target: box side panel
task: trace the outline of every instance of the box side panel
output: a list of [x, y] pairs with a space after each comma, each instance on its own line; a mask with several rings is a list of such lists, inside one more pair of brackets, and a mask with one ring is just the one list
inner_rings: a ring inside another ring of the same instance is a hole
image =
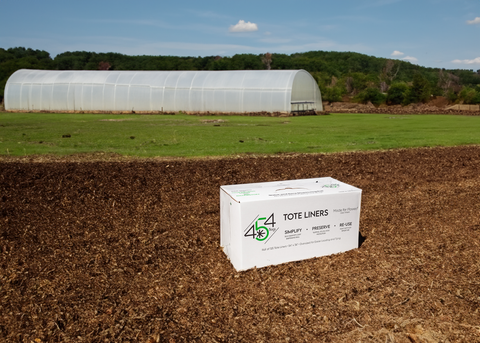
[[230, 260], [235, 269], [241, 270], [241, 240], [238, 238], [240, 229], [240, 204], [236, 202], [222, 189], [220, 189], [220, 244], [226, 254]]
[[355, 248], [359, 248], [360, 236], [360, 221], [361, 205], [361, 201], [362, 191], [360, 188], [359, 191], [357, 194], [358, 210], [355, 215], [354, 218], [354, 222], [357, 223], [356, 232], [357, 241], [355, 243]]
[[241, 227], [241, 204], [232, 200], [229, 202], [230, 222], [230, 248], [231, 254], [230, 259], [233, 265], [237, 271], [244, 269], [243, 265], [242, 252]]
[[336, 253], [342, 252], [358, 248], [359, 240], [360, 211], [361, 209], [361, 189], [357, 192], [337, 195], [333, 197], [335, 206], [334, 211], [334, 229], [336, 229], [341, 240], [338, 245]]
[[224, 250], [228, 257], [230, 255], [229, 251], [231, 238], [230, 233], [230, 216], [229, 201], [230, 197], [220, 188], [220, 245]]
[[361, 191], [350, 192], [291, 199], [276, 199], [268, 201], [253, 203], [249, 202], [242, 204], [242, 216], [241, 237], [242, 245], [241, 256], [243, 269], [272, 265], [338, 253], [353, 249], [358, 247], [359, 218], [360, 210]]

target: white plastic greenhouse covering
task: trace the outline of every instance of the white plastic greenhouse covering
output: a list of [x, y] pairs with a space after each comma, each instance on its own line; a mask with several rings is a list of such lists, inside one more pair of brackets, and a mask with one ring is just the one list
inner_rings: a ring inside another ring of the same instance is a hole
[[179, 111], [201, 113], [290, 112], [312, 110], [323, 111], [320, 91], [316, 82], [310, 74], [303, 70], [237, 71], [62, 71], [28, 70], [23, 69], [17, 71], [8, 79], [4, 94], [6, 110], [19, 111], [93, 111], [175, 112]]

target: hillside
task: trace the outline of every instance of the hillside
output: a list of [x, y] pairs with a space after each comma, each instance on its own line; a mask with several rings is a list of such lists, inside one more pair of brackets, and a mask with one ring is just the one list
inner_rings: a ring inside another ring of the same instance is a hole
[[353, 101], [378, 105], [384, 103], [391, 105], [429, 102], [431, 96], [445, 96], [450, 103], [480, 104], [480, 71], [466, 70], [442, 70], [418, 66], [406, 61], [385, 59], [353, 52], [313, 51], [288, 55], [284, 54], [238, 54], [231, 57], [210, 56], [204, 57], [148, 56], [130, 56], [117, 53], [99, 53], [82, 51], [62, 53], [52, 58], [47, 51], [18, 47], [7, 49], [0, 48], [0, 103], [3, 99], [5, 84], [10, 75], [19, 69], [88, 70], [244, 70], [279, 69], [305, 69], [317, 80], [324, 100], [330, 102], [338, 102], [345, 96], [349, 96]]

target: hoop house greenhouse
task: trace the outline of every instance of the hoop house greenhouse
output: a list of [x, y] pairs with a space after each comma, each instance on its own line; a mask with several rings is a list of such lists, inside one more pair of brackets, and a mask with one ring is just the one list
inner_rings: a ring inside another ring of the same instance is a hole
[[5, 108], [10, 111], [95, 112], [143, 112], [147, 113], [164, 112], [211, 113], [294, 112], [323, 110], [320, 91], [316, 82], [310, 74], [304, 70], [236, 71], [61, 71], [27, 70], [23, 69], [17, 71], [8, 79], [5, 90]]

